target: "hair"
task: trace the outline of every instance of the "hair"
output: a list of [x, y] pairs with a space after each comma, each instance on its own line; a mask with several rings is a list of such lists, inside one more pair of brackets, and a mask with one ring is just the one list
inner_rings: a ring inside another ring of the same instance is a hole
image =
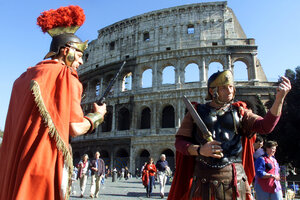
[[259, 142], [263, 142], [264, 141], [261, 135], [257, 134], [256, 133], [256, 138], [255, 143]]
[[279, 144], [275, 141], [266, 141], [264, 144], [263, 149], [266, 151], [267, 148], [277, 147], [278, 145]]
[[155, 160], [151, 157], [149, 157], [148, 162], [150, 165], [152, 159], [153, 161]]
[[83, 161], [85, 156], [86, 158], [86, 155], [89, 160], [89, 158], [88, 154], [84, 154], [82, 157], [82, 159]]
[[165, 157], [166, 159], [166, 155], [165, 154], [161, 154], [160, 157], [160, 158]]

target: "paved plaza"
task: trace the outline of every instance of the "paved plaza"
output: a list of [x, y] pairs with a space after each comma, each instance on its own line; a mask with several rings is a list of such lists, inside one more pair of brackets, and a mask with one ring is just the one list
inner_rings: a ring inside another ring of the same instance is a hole
[[[117, 182], [112, 182], [112, 178], [108, 177], [105, 181], [104, 185], [101, 185], [100, 193], [98, 198], [96, 199], [107, 200], [129, 200], [156, 199], [161, 199], [160, 196], [160, 189], [159, 184], [156, 180], [155, 185], [156, 183], [156, 188], [157, 189], [153, 188], [152, 196], [149, 198], [146, 197], [146, 190], [142, 184], [142, 183], [141, 179], [133, 178], [127, 180], [121, 179], [123, 180], [117, 180]], [[71, 200], [88, 199], [93, 199], [89, 197], [90, 193], [91, 179], [89, 176], [87, 183], [85, 192], [83, 198], [80, 198], [80, 195], [79, 180], [78, 180], [73, 183], [74, 189], [75, 187], [76, 194], [71, 194], [70, 198]], [[167, 183], [165, 190], [165, 195], [164, 199], [166, 199], [171, 185]]]

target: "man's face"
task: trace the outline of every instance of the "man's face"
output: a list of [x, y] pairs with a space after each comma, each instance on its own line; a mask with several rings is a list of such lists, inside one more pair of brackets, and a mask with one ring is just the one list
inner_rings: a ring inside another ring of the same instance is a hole
[[75, 70], [78, 71], [76, 70], [80, 67], [79, 66], [83, 64], [83, 58], [82, 60], [83, 54], [83, 53], [79, 51], [75, 50], [75, 59], [71, 65], [70, 67]]
[[166, 157], [165, 156], [161, 156], [161, 160], [164, 161], [166, 160]]
[[263, 142], [258, 141], [254, 143], [254, 149], [256, 150], [262, 147], [263, 146]]
[[228, 102], [232, 100], [234, 96], [234, 86], [230, 84], [229, 85], [219, 86], [218, 88], [219, 100], [223, 102]]
[[100, 153], [96, 152], [95, 154], [95, 158], [98, 159], [99, 159], [100, 155]]

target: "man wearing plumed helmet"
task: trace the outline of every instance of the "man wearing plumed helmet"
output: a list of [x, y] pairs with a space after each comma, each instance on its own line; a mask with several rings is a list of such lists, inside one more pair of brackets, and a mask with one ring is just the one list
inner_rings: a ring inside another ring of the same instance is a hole
[[69, 147], [69, 136], [75, 137], [83, 134], [90, 133], [103, 121], [106, 110], [106, 104], [100, 106], [94, 103], [94, 112], [88, 113], [85, 117], [81, 107], [82, 85], [78, 78], [77, 69], [83, 62], [82, 58], [83, 53], [87, 46], [87, 41], [83, 42], [74, 34], [78, 28], [82, 25], [85, 20], [85, 16], [82, 9], [78, 6], [69, 6], [43, 12], [38, 18], [37, 23], [42, 29], [43, 32], [49, 33], [52, 38], [50, 49], [44, 59], [50, 58], [50, 60], [44, 60], [33, 67], [29, 67], [15, 82], [13, 88], [5, 126], [3, 142], [0, 151], [0, 156], [3, 162], [0, 166], [0, 199], [10, 200], [15, 199], [68, 199], [73, 167], [72, 154]]

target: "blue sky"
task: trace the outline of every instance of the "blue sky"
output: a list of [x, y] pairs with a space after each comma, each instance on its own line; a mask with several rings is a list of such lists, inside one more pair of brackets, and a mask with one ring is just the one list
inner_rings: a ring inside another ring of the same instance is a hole
[[[14, 80], [29, 67], [34, 65], [43, 59], [48, 50], [51, 39], [48, 34], [44, 34], [36, 24], [36, 19], [42, 11], [58, 8], [62, 6], [73, 5], [79, 5], [84, 9], [86, 17], [85, 24], [75, 33], [83, 40], [93, 40], [97, 38], [97, 31], [102, 28], [118, 21], [151, 11], [175, 6], [193, 3], [210, 2], [209, 0], [119, 0], [53, 0], [49, 1], [33, 0], [22, 1], [12, 0], [0, 0], [0, 20], [1, 24], [0, 39], [1, 46], [0, 51], [0, 65], [1, 69], [0, 78], [0, 88], [1, 92], [0, 105], [0, 129], [4, 129], [5, 120], [12, 87]], [[300, 63], [300, 0], [228, 0], [228, 6], [232, 8], [248, 38], [255, 38], [258, 49], [258, 56], [268, 79], [273, 81], [277, 79], [279, 75], [283, 75], [286, 68], [295, 69]]]

